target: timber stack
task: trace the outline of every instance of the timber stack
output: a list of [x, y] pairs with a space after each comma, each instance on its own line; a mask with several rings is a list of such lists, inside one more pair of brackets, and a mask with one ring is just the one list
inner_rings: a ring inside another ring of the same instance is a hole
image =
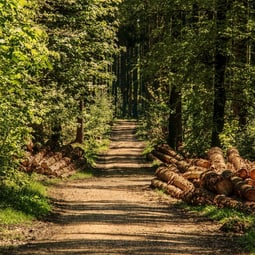
[[156, 178], [151, 181], [152, 187], [162, 189], [174, 198], [181, 199], [193, 205], [212, 204], [222, 207], [229, 207], [249, 212], [253, 212], [255, 207], [255, 163], [242, 158], [236, 148], [229, 148], [225, 158], [222, 150], [218, 147], [209, 148], [206, 158], [186, 158], [182, 155], [174, 150], [166, 144], [162, 144], [155, 147], [153, 151], [148, 155], [151, 160], [156, 160], [161, 163], [155, 172]]
[[77, 147], [73, 148], [71, 145], [67, 145], [56, 151], [49, 150], [45, 149], [35, 150], [32, 148], [27, 151], [25, 156], [21, 164], [21, 170], [28, 173], [37, 172], [35, 173], [46, 175], [50, 177], [59, 177], [64, 178], [73, 175], [76, 171], [78, 167], [87, 165], [85, 160], [83, 156], [84, 152], [81, 148]]

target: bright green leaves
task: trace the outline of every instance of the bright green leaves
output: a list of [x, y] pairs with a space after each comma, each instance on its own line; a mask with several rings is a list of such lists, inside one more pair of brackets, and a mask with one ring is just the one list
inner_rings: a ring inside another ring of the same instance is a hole
[[[8, 167], [20, 153], [25, 142], [29, 134], [29, 125], [33, 120], [34, 103], [41, 90], [38, 82], [42, 75], [42, 71], [50, 67], [49, 57], [50, 53], [47, 47], [47, 33], [32, 19], [35, 15], [36, 10], [33, 6], [32, 2], [27, 2], [26, 0], [12, 1], [0, 1], [0, 4], [0, 72], [0, 127], [0, 156], [2, 168]], [[36, 1], [33, 3], [36, 5]]]

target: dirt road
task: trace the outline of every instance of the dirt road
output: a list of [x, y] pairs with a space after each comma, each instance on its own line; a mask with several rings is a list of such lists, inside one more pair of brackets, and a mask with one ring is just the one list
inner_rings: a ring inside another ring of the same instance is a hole
[[141, 155], [145, 145], [135, 139], [135, 122], [119, 121], [114, 125], [110, 150], [99, 158], [96, 171], [96, 176], [82, 181], [71, 181], [57, 185], [50, 191], [55, 203], [54, 216], [45, 234], [39, 235], [35, 240], [5, 254], [26, 255], [53, 255], [75, 255], [92, 254], [99, 255], [103, 254], [116, 255], [164, 255], [179, 254], [186, 255], [229, 254], [233, 255], [238, 254], [236, 243], [229, 237], [219, 231], [219, 226], [211, 221], [203, 218], [197, 217], [184, 211], [175, 205], [175, 200], [150, 189], [150, 181], [153, 177], [153, 173]]

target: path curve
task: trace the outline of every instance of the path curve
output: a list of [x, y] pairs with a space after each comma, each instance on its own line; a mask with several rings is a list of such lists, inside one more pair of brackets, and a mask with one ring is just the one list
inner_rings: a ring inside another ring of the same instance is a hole
[[55, 186], [51, 191], [55, 204], [53, 223], [49, 225], [50, 235], [43, 235], [30, 243], [20, 247], [10, 254], [23, 255], [44, 255], [48, 254], [63, 255], [81, 255], [85, 254], [102, 255], [127, 255], [166, 255], [177, 254], [186, 255], [229, 254], [233, 255], [238, 254], [236, 243], [229, 237], [218, 231], [219, 226], [213, 222], [201, 217], [196, 217], [184, 211], [175, 205], [176, 200], [153, 191], [150, 187], [150, 182], [153, 176], [150, 166], [142, 157], [144, 146], [142, 142], [135, 139], [135, 133], [136, 123], [131, 121], [117, 121], [113, 128], [110, 148], [107, 153], [101, 155], [97, 163], [96, 176], [82, 181], [69, 181]]

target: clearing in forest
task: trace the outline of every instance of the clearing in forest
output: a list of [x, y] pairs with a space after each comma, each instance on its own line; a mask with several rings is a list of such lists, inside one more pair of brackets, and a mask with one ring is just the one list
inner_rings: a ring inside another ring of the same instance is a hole
[[144, 159], [142, 155], [144, 144], [135, 138], [136, 121], [117, 121], [113, 127], [110, 149], [99, 157], [94, 177], [83, 180], [66, 182], [56, 185], [50, 190], [54, 203], [54, 214], [48, 226], [47, 231], [35, 231], [37, 234], [35, 240], [31, 240], [27, 243], [7, 252], [6, 254], [25, 255], [44, 255], [49, 254], [62, 255], [103, 254], [158, 255], [180, 254], [185, 255], [229, 254], [233, 255], [239, 254], [237, 244], [233, 238], [219, 231], [219, 227], [216, 223], [202, 217], [198, 217], [186, 212], [176, 205], [176, 201], [168, 196], [160, 194], [150, 188], [150, 183], [153, 176], [153, 172], [149, 165]]

